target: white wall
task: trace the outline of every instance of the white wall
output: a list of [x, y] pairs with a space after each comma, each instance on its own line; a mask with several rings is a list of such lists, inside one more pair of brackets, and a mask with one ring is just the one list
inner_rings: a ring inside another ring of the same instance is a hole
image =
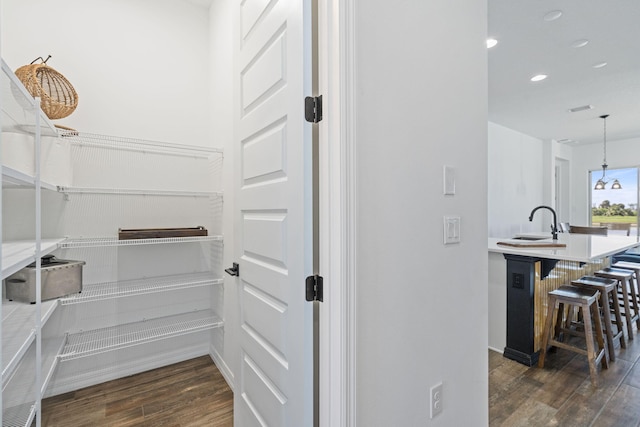
[[488, 127], [489, 142], [488, 167], [488, 213], [489, 237], [509, 237], [521, 232], [542, 231], [548, 231], [551, 217], [548, 211], [540, 211], [535, 214], [533, 223], [529, 222], [528, 218], [533, 208], [548, 202], [545, 198], [545, 174], [549, 173], [545, 164], [545, 142], [497, 124], [489, 122]]
[[502, 254], [494, 253], [488, 253], [488, 308], [489, 312], [488, 319], [488, 347], [494, 351], [503, 352], [506, 346], [506, 322], [507, 318], [506, 301], [506, 282], [507, 278], [506, 261]]
[[76, 111], [69, 116], [55, 122], [86, 132], [197, 145], [212, 145], [205, 122], [209, 118], [208, 67], [208, 15], [205, 9], [182, 0], [57, 0], [53, 1], [33, 0], [4, 0], [2, 4], [2, 56], [12, 69], [28, 64], [37, 57], [53, 56], [47, 63], [66, 77], [78, 92], [79, 102]]
[[[233, 50], [231, 41], [235, 35], [234, 20], [230, 18], [233, 6], [232, 0], [213, 0], [209, 13], [211, 30], [209, 35], [210, 51], [210, 60], [211, 110], [209, 121], [213, 138], [224, 150], [223, 187], [225, 194], [223, 209], [223, 235], [229, 237], [225, 239], [223, 258], [223, 267], [231, 266], [235, 260], [234, 235], [234, 198], [232, 193], [234, 180], [234, 147], [233, 124], [234, 118], [232, 106], [234, 102]], [[232, 278], [225, 274], [224, 299], [225, 327], [214, 331], [212, 351], [217, 364], [230, 386], [234, 386], [235, 361], [239, 361], [237, 335], [230, 331], [238, 331], [238, 288]]]
[[[572, 224], [588, 225], [589, 221], [589, 201], [591, 186], [589, 182], [589, 170], [597, 170], [600, 175], [603, 156], [603, 144], [589, 144], [587, 145], [573, 147], [572, 151], [573, 155], [572, 180], [573, 185], [572, 200], [573, 207]], [[633, 167], [640, 167], [640, 138], [623, 140], [607, 141], [607, 162], [609, 169]]]
[[[358, 426], [479, 426], [488, 424], [487, 393], [487, 105], [486, 2], [471, 0], [453, 2], [446, 0], [401, 3], [378, 0], [356, 0], [356, 140], [357, 220], [356, 240], [357, 310], [356, 401]], [[462, 243], [443, 246], [443, 215], [460, 215]], [[429, 421], [429, 387], [443, 381], [444, 413]], [[454, 166], [456, 173], [456, 196], [443, 196], [443, 165]]]

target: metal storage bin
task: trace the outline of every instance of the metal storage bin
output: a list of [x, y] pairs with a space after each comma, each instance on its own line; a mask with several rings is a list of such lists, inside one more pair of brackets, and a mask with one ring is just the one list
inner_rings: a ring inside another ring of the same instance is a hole
[[[82, 290], [82, 267], [86, 262], [80, 261], [57, 259], [52, 255], [42, 257], [41, 284], [41, 298], [43, 301], [81, 292]], [[35, 303], [36, 297], [36, 277], [35, 262], [7, 278], [5, 282], [7, 299], [17, 301]]]

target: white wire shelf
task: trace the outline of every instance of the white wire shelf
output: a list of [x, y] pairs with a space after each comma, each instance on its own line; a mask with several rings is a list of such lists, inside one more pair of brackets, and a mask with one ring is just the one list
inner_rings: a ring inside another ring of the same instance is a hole
[[[35, 188], [35, 178], [32, 176], [10, 167], [3, 165], [2, 168], [2, 188]], [[49, 183], [41, 181], [41, 188], [45, 190], [56, 191], [58, 187]]]
[[213, 278], [211, 273], [198, 273], [192, 274], [158, 277], [126, 281], [97, 283], [84, 285], [81, 293], [76, 294], [61, 298], [60, 301], [61, 305], [68, 305], [92, 302], [102, 300], [178, 290], [200, 287], [219, 285], [223, 283], [223, 279], [219, 278]]
[[[31, 408], [36, 395], [37, 388], [36, 383], [36, 355], [35, 346], [31, 346], [30, 350], [22, 360], [18, 369], [12, 378], [9, 385], [5, 385], [4, 392], [10, 389], [13, 395], [7, 403], [6, 396], [4, 402], [10, 410], [11, 423], [7, 423], [7, 412], [3, 413], [4, 418], [3, 426], [10, 425], [29, 426], [26, 420], [32, 420]], [[48, 383], [53, 376], [59, 360], [58, 355], [62, 349], [64, 344], [64, 337], [44, 339], [42, 345], [42, 370], [43, 378], [40, 387], [40, 392], [43, 396], [48, 384]], [[22, 397], [23, 401], [19, 401]]]
[[34, 177], [4, 165], [2, 167], [2, 177], [3, 187], [6, 187], [8, 183], [8, 185], [18, 187], [24, 186], [28, 186], [33, 187], [35, 184], [35, 179]]
[[[12, 376], [29, 347], [35, 338], [35, 319], [36, 305], [32, 304], [13, 302], [7, 301], [2, 304], [2, 382], [3, 386]], [[41, 309], [41, 313], [42, 325], [44, 325], [59, 304], [57, 300], [42, 302]]]
[[209, 310], [203, 310], [180, 315], [170, 316], [77, 333], [68, 335], [66, 344], [59, 357], [62, 362], [95, 355], [143, 344], [221, 327], [224, 322]]
[[[43, 338], [42, 349], [42, 353], [43, 357], [42, 366], [43, 379], [40, 392], [43, 397], [57, 367], [59, 360], [58, 356], [62, 351], [66, 342], [66, 336], [60, 338], [51, 338], [44, 340]], [[35, 376], [33, 381], [35, 384]]]
[[212, 236], [200, 236], [182, 237], [160, 238], [138, 239], [120, 240], [116, 237], [75, 238], [68, 239], [60, 243], [59, 247], [64, 249], [77, 248], [103, 247], [120, 246], [131, 246], [144, 245], [163, 244], [186, 243], [200, 243], [218, 241], [224, 240], [221, 235], [214, 235]]
[[[1, 279], [3, 280], [21, 269], [35, 261], [35, 242], [23, 240], [21, 241], [10, 241], [2, 243], [2, 274]], [[57, 245], [65, 240], [64, 239], [41, 239], [41, 255], [49, 254], [59, 247]]]
[[40, 127], [42, 135], [53, 136], [57, 136], [58, 132], [52, 123], [48, 118], [39, 108], [35, 101], [15, 74], [2, 58], [1, 66], [0, 81], [2, 105], [2, 115], [0, 118], [1, 128], [3, 132], [27, 133], [31, 134], [35, 132], [35, 114], [36, 108], [40, 118]]
[[222, 154], [224, 150], [217, 148], [167, 143], [165, 142], [153, 141], [122, 137], [96, 134], [73, 131], [63, 132], [60, 134], [73, 145], [133, 151], [139, 152], [178, 155], [193, 157], [208, 158], [213, 154]]
[[35, 401], [16, 406], [5, 408], [3, 409], [2, 427], [29, 427], [33, 421], [35, 416]]
[[139, 189], [124, 189], [102, 188], [76, 187], [70, 187], [58, 186], [57, 191], [64, 194], [93, 194], [116, 195], [150, 196], [190, 197], [203, 197], [222, 196], [223, 193], [214, 191], [208, 192], [181, 191], [177, 190], [161, 190]]

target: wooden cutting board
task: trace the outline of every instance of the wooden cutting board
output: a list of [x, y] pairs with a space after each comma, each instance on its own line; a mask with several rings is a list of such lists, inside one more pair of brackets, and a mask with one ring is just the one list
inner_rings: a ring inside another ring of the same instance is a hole
[[561, 248], [566, 247], [566, 243], [542, 242], [534, 242], [530, 241], [516, 242], [512, 242], [497, 242], [497, 245], [526, 248]]

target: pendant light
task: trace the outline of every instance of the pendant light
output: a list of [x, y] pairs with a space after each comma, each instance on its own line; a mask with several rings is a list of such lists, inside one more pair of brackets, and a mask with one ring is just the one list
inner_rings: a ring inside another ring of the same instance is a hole
[[[606, 160], [606, 120], [609, 115], [603, 115], [599, 117], [602, 118], [604, 123], [604, 154], [602, 168], [602, 177], [597, 181], [595, 185], [594, 190], [604, 190], [606, 185], [609, 182], [605, 180], [606, 170], [608, 166]], [[622, 189], [620, 182], [616, 179], [614, 179], [611, 189], [615, 190]]]

